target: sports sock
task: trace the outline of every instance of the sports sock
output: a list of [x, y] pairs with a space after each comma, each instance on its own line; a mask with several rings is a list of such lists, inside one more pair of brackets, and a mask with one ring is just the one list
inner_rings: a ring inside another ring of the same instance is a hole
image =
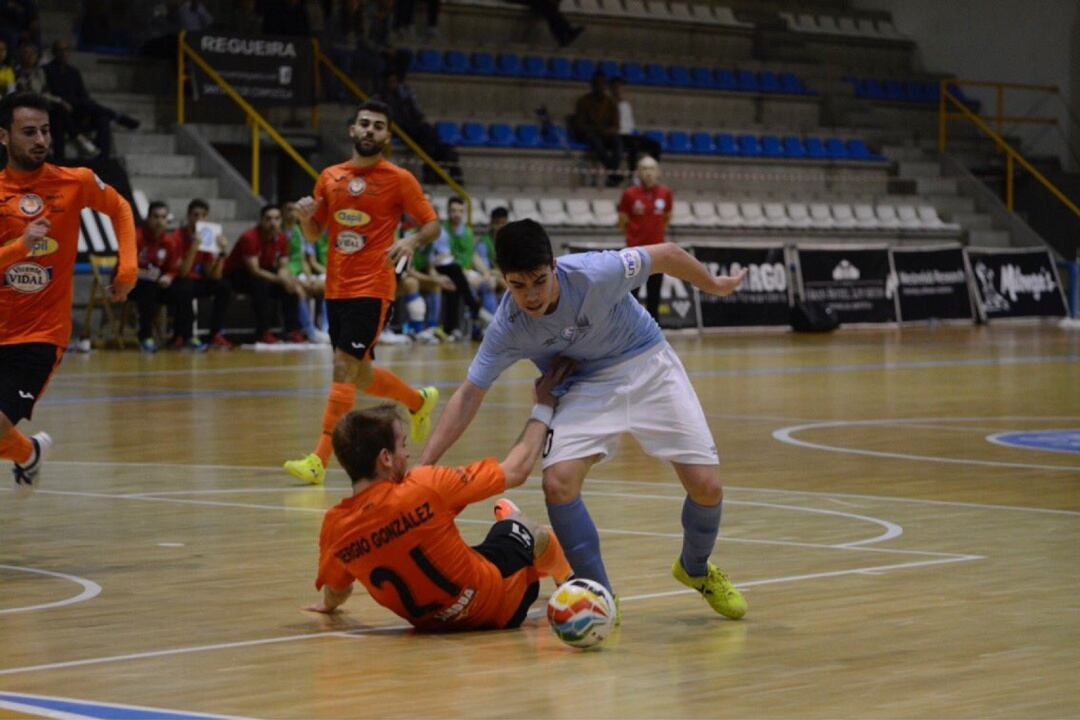
[[580, 495], [568, 503], [546, 505], [554, 533], [559, 536], [567, 558], [575, 576], [596, 580], [612, 591], [601, 556], [599, 536], [592, 519]]
[[681, 519], [684, 530], [683, 546], [681, 553], [682, 566], [691, 577], [701, 577], [708, 573], [707, 565], [708, 559], [714, 547], [720, 526], [722, 509], [722, 501], [714, 506], [699, 505], [687, 496], [684, 502]]
[[307, 300], [301, 300], [297, 299], [298, 313], [298, 323], [309, 339], [313, 337], [315, 328], [313, 324], [310, 309]]
[[556, 535], [552, 529], [547, 528], [548, 544], [544, 551], [534, 559], [534, 566], [539, 573], [550, 576], [558, 583], [562, 584], [571, 576], [573, 572]]
[[383, 368], [373, 367], [373, 377], [371, 383], [363, 390], [367, 394], [395, 400], [402, 403], [412, 412], [418, 411], [423, 406], [423, 398], [418, 390], [408, 385], [393, 373]]
[[0, 440], [0, 458], [9, 459], [22, 466], [29, 464], [34, 454], [33, 442], [29, 438], [13, 427]]
[[355, 402], [356, 386], [349, 383], [332, 383], [322, 421], [322, 432], [314, 453], [320, 457], [325, 468], [332, 453], [332, 433], [339, 419], [351, 410]]
[[426, 304], [425, 328], [438, 327], [441, 315], [441, 293], [431, 293], [425, 296]]

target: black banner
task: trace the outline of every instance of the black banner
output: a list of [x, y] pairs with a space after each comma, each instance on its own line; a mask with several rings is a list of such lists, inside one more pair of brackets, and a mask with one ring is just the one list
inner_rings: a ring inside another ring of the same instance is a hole
[[715, 274], [733, 275], [746, 267], [749, 271], [747, 277], [735, 293], [724, 297], [699, 292], [702, 325], [707, 327], [765, 326], [787, 325], [790, 319], [791, 283], [786, 264], [783, 245], [759, 247], [737, 247], [693, 246], [692, 253]]
[[905, 322], [934, 319], [972, 319], [973, 315], [968, 279], [962, 248], [958, 247], [943, 248], [891, 248], [892, 260], [897, 279], [897, 286], [900, 309], [900, 320]]
[[971, 273], [980, 314], [983, 319], [1034, 317], [1061, 317], [1067, 314], [1065, 299], [1055, 265], [1048, 250], [1041, 248], [1027, 250], [1013, 249], [1005, 251], [971, 248], [966, 248], [965, 252]]
[[[664, 275], [661, 287], [661, 295], [658, 312], [658, 323], [662, 329], [675, 329], [698, 328], [697, 308], [694, 297], [695, 289], [677, 278]], [[569, 244], [564, 247], [570, 253], [622, 249], [615, 247], [593, 247]], [[646, 287], [644, 283], [635, 294], [637, 299], [644, 305], [646, 297]]]
[[798, 261], [803, 299], [811, 303], [820, 303], [832, 308], [843, 324], [893, 322], [897, 320], [896, 306], [892, 284], [888, 248], [827, 249], [797, 248]]
[[[210, 32], [186, 35], [188, 45], [248, 102], [257, 108], [276, 106], [310, 106], [314, 100], [313, 47], [309, 37], [264, 36], [252, 37]], [[237, 106], [213, 80], [188, 58], [187, 64], [194, 83], [192, 108], [195, 119], [213, 119], [218, 122], [244, 117], [237, 114]]]

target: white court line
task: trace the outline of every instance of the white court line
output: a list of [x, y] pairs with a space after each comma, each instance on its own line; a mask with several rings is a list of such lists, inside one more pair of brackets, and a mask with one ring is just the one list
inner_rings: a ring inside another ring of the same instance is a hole
[[[108, 663], [122, 661], [152, 658], [224, 649], [256, 646], [334, 636], [353, 638], [361, 637], [381, 632], [409, 630], [410, 626], [403, 624], [366, 629], [313, 633], [188, 647], [85, 659], [11, 668], [0, 670], [0, 676]], [[869, 572], [880, 572], [984, 559], [981, 555], [962, 555], [952, 558], [918, 561], [889, 565], [884, 565], [749, 581], [735, 584], [738, 588], [743, 588], [861, 574]], [[620, 602], [632, 602], [697, 592], [690, 589], [620, 597]]]
[[[783, 443], [806, 448], [838, 453], [897, 459], [954, 464], [1042, 470], [1061, 472], [1080, 472], [1080, 466], [1071, 466], [1021, 463], [930, 456], [869, 450], [821, 444], [795, 439], [793, 435], [799, 432], [816, 429], [842, 427], [903, 425], [905, 420], [844, 420], [840, 421], [817, 422], [787, 427], [772, 432], [773, 437]], [[955, 420], [960, 422], [986, 420], [987, 418], [921, 418], [906, 420], [914, 423]], [[1043, 421], [1066, 418], [1051, 418], [1030, 417], [1022, 419]], [[1021, 418], [999, 417], [994, 420], [1013, 420]]]
[[64, 579], [75, 583], [83, 587], [82, 592], [75, 596], [58, 601], [14, 608], [0, 609], [0, 615], [17, 613], [66, 606], [89, 600], [100, 594], [102, 590], [101, 586], [90, 580], [73, 575], [41, 569], [9, 565], [0, 565], [0, 569], [37, 574]]

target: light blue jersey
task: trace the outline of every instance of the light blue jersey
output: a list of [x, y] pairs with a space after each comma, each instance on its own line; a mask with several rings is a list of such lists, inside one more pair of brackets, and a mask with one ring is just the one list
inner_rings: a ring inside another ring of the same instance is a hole
[[575, 381], [639, 355], [663, 341], [661, 329], [630, 293], [645, 283], [651, 271], [651, 256], [637, 247], [618, 251], [591, 252], [562, 256], [557, 259], [555, 272], [560, 292], [556, 311], [539, 318], [530, 317], [517, 306], [509, 292], [504, 295], [467, 374], [469, 383], [487, 389], [504, 370], [520, 359], [532, 360], [543, 373], [557, 355], [577, 360], [578, 366], [569, 382]]

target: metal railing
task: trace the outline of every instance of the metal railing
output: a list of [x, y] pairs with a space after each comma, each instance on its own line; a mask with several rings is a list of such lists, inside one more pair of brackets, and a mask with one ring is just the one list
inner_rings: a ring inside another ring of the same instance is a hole
[[222, 89], [225, 94], [244, 112], [251, 130], [251, 173], [250, 184], [252, 192], [258, 196], [260, 191], [261, 135], [265, 131], [273, 141], [308, 174], [315, 180], [319, 174], [280, 133], [253, 107], [203, 58], [186, 42], [186, 32], [181, 31], [178, 38], [177, 61], [177, 125], [184, 125], [186, 112], [185, 105], [185, 82], [188, 76], [186, 63], [188, 59]]

